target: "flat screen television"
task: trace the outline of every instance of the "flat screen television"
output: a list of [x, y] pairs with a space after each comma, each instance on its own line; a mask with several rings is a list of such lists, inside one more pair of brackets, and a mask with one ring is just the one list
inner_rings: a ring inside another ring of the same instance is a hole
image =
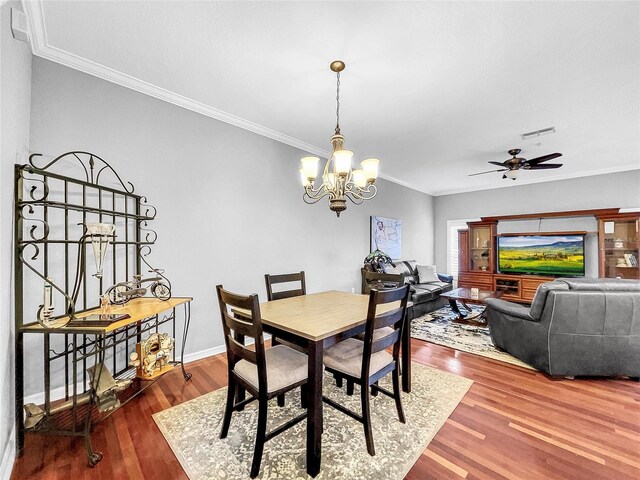
[[523, 234], [498, 236], [497, 240], [498, 252], [498, 271], [502, 274], [525, 274], [549, 276], [584, 276], [585, 271], [584, 256], [584, 235], [569, 235], [539, 234], [535, 235]]

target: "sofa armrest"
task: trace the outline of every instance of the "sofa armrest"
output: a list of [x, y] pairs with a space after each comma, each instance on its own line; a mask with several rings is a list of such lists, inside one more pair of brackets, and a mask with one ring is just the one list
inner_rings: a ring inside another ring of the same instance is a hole
[[437, 275], [441, 282], [452, 283], [453, 281], [453, 276], [451, 275], [439, 273], [437, 273]]
[[489, 308], [495, 310], [505, 315], [533, 322], [539, 322], [530, 315], [530, 309], [520, 304], [499, 299], [490, 298], [485, 300], [488, 309]]

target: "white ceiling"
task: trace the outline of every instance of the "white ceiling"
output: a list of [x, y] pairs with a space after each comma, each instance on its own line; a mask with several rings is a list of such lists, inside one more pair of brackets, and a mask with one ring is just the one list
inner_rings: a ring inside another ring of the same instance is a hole
[[[334, 58], [346, 61], [341, 90], [341, 124], [347, 147], [355, 151], [357, 159], [379, 156], [384, 176], [433, 195], [514, 185], [497, 173], [474, 177], [466, 175], [491, 169], [486, 161], [506, 161], [508, 148], [521, 147], [526, 158], [562, 151], [562, 169], [521, 173], [518, 184], [640, 168], [640, 2], [619, 2], [171, 2], [77, 2], [24, 2], [29, 19], [34, 53], [317, 153], [326, 153], [335, 122], [335, 76], [327, 67]], [[558, 133], [523, 142], [518, 134], [556, 125]], [[298, 169], [298, 158], [291, 158], [291, 169]]]

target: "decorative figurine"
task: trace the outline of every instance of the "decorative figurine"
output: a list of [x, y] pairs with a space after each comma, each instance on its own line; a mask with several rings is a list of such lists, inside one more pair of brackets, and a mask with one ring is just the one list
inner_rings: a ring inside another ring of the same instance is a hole
[[134, 367], [140, 367], [140, 358], [138, 354], [139, 353], [133, 352], [130, 354], [129, 361], [129, 366]]
[[[146, 294], [148, 289], [151, 291], [152, 295], [161, 300], [165, 301], [171, 299], [171, 290], [170, 283], [167, 278], [163, 276], [164, 270], [158, 269], [151, 269], [149, 273], [156, 273], [156, 276], [143, 279], [141, 275], [134, 275], [133, 281], [120, 282], [108, 288], [105, 293], [108, 297], [111, 304], [122, 305], [134, 298], [142, 297]], [[147, 287], [141, 284], [147, 282], [153, 282]]]
[[131, 364], [136, 363], [137, 371], [137, 376], [143, 378], [150, 378], [160, 373], [168, 364], [174, 348], [174, 339], [166, 333], [153, 333], [145, 340], [137, 344], [136, 349], [137, 356], [134, 360], [133, 355], [130, 356]]
[[47, 278], [44, 287], [43, 304], [39, 306], [37, 314], [37, 319], [40, 324], [45, 327], [49, 327], [53, 326], [52, 321], [53, 313], [55, 308], [53, 296], [53, 286], [52, 288], [53, 278]]
[[101, 316], [102, 315], [108, 315], [110, 312], [110, 307], [109, 296], [105, 294], [100, 297]]

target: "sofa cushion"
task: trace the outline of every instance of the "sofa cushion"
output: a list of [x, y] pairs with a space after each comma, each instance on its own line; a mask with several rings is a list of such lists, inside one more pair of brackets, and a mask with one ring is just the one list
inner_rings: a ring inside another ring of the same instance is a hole
[[541, 319], [543, 310], [544, 308], [549, 291], [554, 290], [569, 290], [568, 286], [565, 282], [559, 281], [553, 281], [551, 282], [547, 282], [540, 285], [537, 290], [530, 309], [530, 314], [534, 319], [539, 320]]
[[590, 291], [640, 291], [640, 284], [637, 280], [621, 279], [597, 278], [562, 278], [555, 281], [567, 283], [569, 290]]
[[443, 289], [451, 285], [449, 284], [451, 283], [440, 281], [432, 281], [434, 282], [422, 283], [418, 284], [421, 285], [430, 286], [429, 288], [430, 290], [432, 285], [433, 286]]
[[420, 286], [418, 285], [414, 285], [415, 290], [411, 297], [411, 301], [415, 304], [425, 303], [426, 302], [437, 299], [441, 290], [441, 289], [435, 286], [433, 290], [427, 289], [419, 288], [415, 288]]

